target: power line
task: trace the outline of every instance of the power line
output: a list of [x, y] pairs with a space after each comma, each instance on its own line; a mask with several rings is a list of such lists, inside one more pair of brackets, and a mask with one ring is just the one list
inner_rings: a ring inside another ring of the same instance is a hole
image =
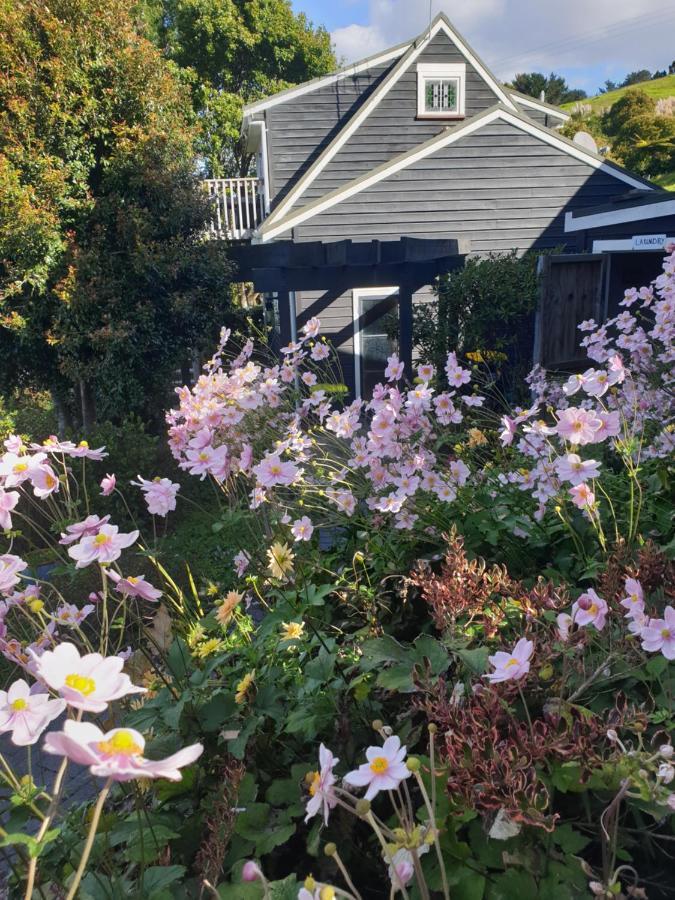
[[529, 50], [522, 51], [518, 54], [503, 58], [492, 63], [492, 68], [502, 67], [510, 63], [516, 62], [526, 55], [543, 51], [565, 55], [579, 47], [587, 47], [593, 44], [605, 42], [622, 34], [641, 30], [662, 24], [675, 16], [675, 10], [671, 7], [670, 9], [652, 13], [647, 16], [633, 18], [589, 32], [584, 36], [576, 36], [538, 46]]

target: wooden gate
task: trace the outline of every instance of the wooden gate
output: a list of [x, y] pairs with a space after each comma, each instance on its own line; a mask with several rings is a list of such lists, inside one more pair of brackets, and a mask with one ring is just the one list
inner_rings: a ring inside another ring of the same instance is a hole
[[584, 351], [579, 345], [583, 337], [577, 326], [584, 320], [592, 318], [601, 323], [605, 317], [604, 302], [604, 287], [607, 256], [602, 254], [543, 255], [539, 260], [540, 288], [540, 299], [535, 328], [534, 362], [548, 369], [574, 371], [589, 364]]

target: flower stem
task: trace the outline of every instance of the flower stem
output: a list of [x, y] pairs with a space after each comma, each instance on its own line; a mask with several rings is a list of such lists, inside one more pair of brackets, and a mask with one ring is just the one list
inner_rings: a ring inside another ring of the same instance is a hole
[[423, 780], [419, 771], [415, 771], [414, 774], [424, 801], [429, 819], [429, 825], [433, 830], [434, 844], [439, 864], [441, 874], [443, 889], [444, 900], [450, 900], [449, 890], [444, 862], [443, 861], [435, 818], [435, 812], [430, 802]]
[[362, 900], [362, 897], [354, 885], [344, 864], [337, 851], [332, 855], [348, 887], [353, 894], [356, 900]]
[[[55, 815], [59, 800], [61, 787], [69, 761], [65, 755], [58, 771], [54, 783], [52, 791], [52, 800], [47, 814], [43, 820], [40, 828], [36, 836], [36, 843], [39, 844], [48, 830]], [[31, 900], [35, 881], [38, 859], [37, 855], [30, 859], [26, 885], [25, 900]], [[81, 712], [77, 719], [81, 718]]]
[[409, 895], [394, 866], [393, 859], [389, 854], [385, 840], [371, 812], [368, 811], [366, 818], [376, 835], [381, 845], [386, 862], [392, 867], [392, 881], [396, 882], [405, 900], [410, 900]]
[[89, 830], [78, 868], [76, 872], [75, 877], [69, 889], [66, 900], [71, 900], [75, 897], [86, 868], [96, 834], [103, 807], [108, 795], [113, 780], [109, 778], [106, 782], [100, 794], [95, 806]]

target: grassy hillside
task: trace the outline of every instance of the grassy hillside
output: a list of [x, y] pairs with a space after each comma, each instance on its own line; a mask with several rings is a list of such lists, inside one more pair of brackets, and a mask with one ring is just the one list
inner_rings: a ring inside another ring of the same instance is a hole
[[[590, 98], [580, 101], [585, 105], [590, 105], [595, 113], [599, 113], [609, 108], [623, 96], [628, 89], [637, 87], [657, 99], [671, 96], [675, 96], [675, 73], [662, 78], [643, 82]], [[570, 110], [575, 106], [576, 102], [561, 105], [563, 109]]]

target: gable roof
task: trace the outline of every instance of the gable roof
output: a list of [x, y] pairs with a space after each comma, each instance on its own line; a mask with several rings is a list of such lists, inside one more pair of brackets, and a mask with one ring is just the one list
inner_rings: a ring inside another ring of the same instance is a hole
[[457, 128], [449, 128], [409, 151], [400, 155], [308, 204], [288, 213], [285, 217], [272, 221], [272, 216], [265, 220], [258, 232], [259, 240], [264, 243], [356, 194], [385, 179], [442, 148], [452, 144], [493, 122], [501, 121], [512, 125], [559, 149], [564, 153], [633, 187], [644, 190], [655, 190], [654, 186], [647, 181], [631, 174], [619, 166], [534, 121], [522, 113], [505, 107], [499, 103], [484, 112], [475, 116]]
[[568, 121], [572, 116], [560, 108], [516, 91], [509, 89], [509, 93], [513, 100], [519, 105], [538, 110], [553, 116], [563, 121]]
[[432, 40], [439, 32], [444, 32], [447, 36], [506, 107], [516, 111], [517, 106], [509, 94], [476, 54], [453, 28], [445, 14], [439, 13], [429, 27], [411, 43], [406, 51], [372, 93], [368, 99], [346, 122], [342, 128], [307, 170], [290, 189], [272, 212], [266, 221], [270, 224], [281, 220], [288, 211], [344, 145], [375, 108], [384, 98]]
[[675, 196], [670, 192], [658, 189], [649, 192], [619, 197], [614, 203], [590, 207], [566, 213], [565, 220], [565, 232], [575, 232], [610, 225], [629, 223], [675, 215]]
[[244, 106], [243, 111], [244, 121], [252, 116], [265, 110], [315, 90], [335, 83], [344, 78], [352, 76], [370, 68], [387, 63], [403, 55], [410, 46], [410, 41], [406, 41], [391, 48], [351, 64], [336, 71], [307, 81], [280, 91], [268, 97], [251, 103]]

